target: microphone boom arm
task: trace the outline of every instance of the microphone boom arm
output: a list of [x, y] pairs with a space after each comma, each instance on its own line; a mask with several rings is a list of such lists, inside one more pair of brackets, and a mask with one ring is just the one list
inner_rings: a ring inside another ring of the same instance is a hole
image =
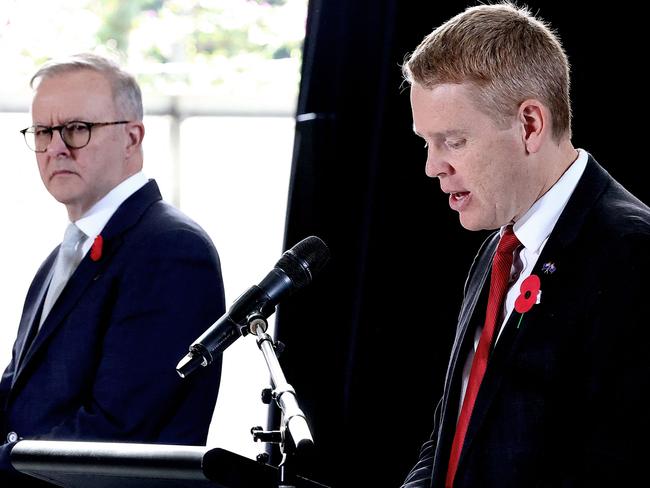
[[[312, 448], [314, 443], [305, 415], [299, 407], [296, 394], [294, 388], [287, 382], [277, 358], [272, 337], [266, 331], [268, 326], [264, 315], [251, 315], [249, 328], [251, 333], [257, 336], [257, 345], [262, 352], [270, 374], [273, 390], [273, 398], [282, 411], [281, 433], [282, 441], [282, 450], [285, 451], [286, 443], [288, 434], [295, 449], [299, 451]], [[286, 455], [287, 451], [282, 453]]]

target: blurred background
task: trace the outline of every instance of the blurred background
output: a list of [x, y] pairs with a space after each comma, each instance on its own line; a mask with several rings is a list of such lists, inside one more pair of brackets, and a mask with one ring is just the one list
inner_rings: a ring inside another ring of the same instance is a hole
[[[17, 131], [30, 124], [28, 80], [36, 65], [50, 56], [88, 49], [118, 54], [143, 84], [146, 114], [145, 172], [160, 181], [164, 196], [202, 224], [212, 237], [221, 255], [228, 303], [263, 277], [283, 251], [308, 235], [318, 235], [331, 247], [332, 261], [312, 285], [285, 300], [276, 314], [276, 335], [288, 346], [279, 359], [312, 428], [317, 450], [300, 462], [301, 473], [334, 487], [399, 487], [432, 429], [434, 407], [440, 395], [467, 269], [486, 234], [463, 231], [436, 182], [424, 176], [425, 148], [412, 131], [408, 91], [401, 78], [400, 65], [428, 32], [475, 1], [409, 2], [402, 0], [208, 0], [0, 2], [0, 55], [4, 65], [0, 96], [0, 133], [5, 151], [0, 197], [4, 225], [24, 229], [24, 234], [0, 238], [0, 352], [7, 362], [26, 288], [41, 260], [62, 237], [66, 215], [41, 187], [34, 160]], [[644, 8], [625, 4], [594, 6], [593, 1], [553, 2], [537, 0], [526, 4], [559, 32], [572, 65], [573, 144], [589, 151], [612, 175], [648, 204], [650, 191], [643, 177], [645, 88], [639, 72], [647, 45]], [[226, 350], [224, 379], [208, 442], [251, 457], [263, 448], [252, 443], [248, 428], [266, 423], [266, 411], [257, 399], [269, 376], [253, 341], [244, 338]], [[277, 409], [272, 408], [271, 425], [277, 425]]]

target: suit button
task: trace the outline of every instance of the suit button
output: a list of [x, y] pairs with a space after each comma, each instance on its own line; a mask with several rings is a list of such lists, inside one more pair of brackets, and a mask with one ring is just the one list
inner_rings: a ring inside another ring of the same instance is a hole
[[6, 438], [8, 443], [13, 443], [18, 441], [19, 439], [19, 437], [17, 433], [15, 432], [9, 432]]

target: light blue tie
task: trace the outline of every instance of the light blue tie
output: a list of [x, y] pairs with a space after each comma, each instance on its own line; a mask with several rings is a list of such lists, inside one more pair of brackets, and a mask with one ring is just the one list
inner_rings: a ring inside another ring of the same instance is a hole
[[86, 236], [74, 223], [70, 223], [66, 228], [63, 241], [60, 246], [54, 267], [54, 271], [52, 277], [45, 300], [41, 316], [39, 327], [40, 328], [70, 277], [82, 259], [82, 241]]

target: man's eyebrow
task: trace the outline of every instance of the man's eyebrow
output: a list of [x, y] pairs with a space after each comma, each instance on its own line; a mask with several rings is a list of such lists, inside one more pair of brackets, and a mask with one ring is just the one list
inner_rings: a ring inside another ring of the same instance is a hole
[[65, 125], [71, 122], [80, 122], [84, 121], [84, 119], [79, 117], [69, 117], [65, 119], [59, 124], [55, 124], [51, 125], [46, 123], [34, 122], [33, 121], [33, 126], [39, 127], [43, 127], [48, 128], [57, 126], [61, 125]]
[[[450, 137], [466, 136], [466, 131], [459, 129], [451, 129], [445, 131], [430, 133], [429, 136], [436, 137], [442, 136], [447, 137], [452, 136]], [[416, 130], [415, 125], [412, 130], [418, 137], [424, 138], [424, 136]]]

